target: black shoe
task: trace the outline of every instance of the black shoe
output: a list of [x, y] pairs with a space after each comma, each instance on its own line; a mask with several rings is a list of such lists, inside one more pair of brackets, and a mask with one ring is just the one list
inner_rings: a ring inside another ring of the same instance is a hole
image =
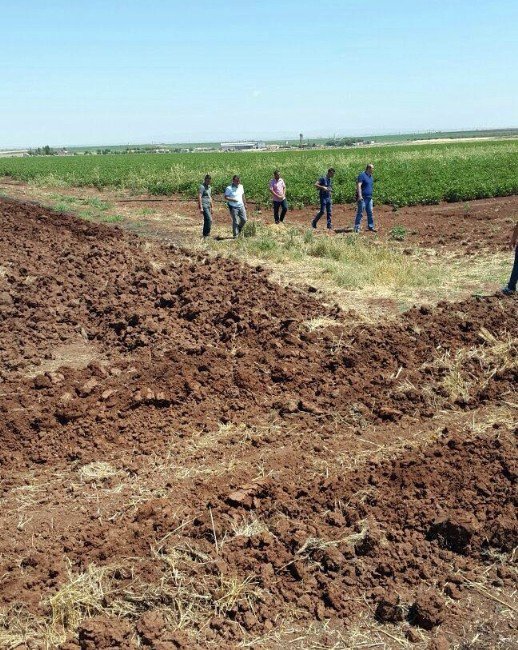
[[311, 223], [311, 227], [314, 229], [318, 228], [317, 227], [317, 223], [313, 220]]
[[379, 231], [375, 228], [368, 228], [369, 232], [373, 232], [375, 233]]

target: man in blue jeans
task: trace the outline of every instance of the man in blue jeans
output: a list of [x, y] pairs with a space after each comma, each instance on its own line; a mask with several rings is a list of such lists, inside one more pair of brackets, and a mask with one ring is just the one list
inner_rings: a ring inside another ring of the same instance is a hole
[[518, 221], [515, 225], [511, 239], [510, 246], [515, 252], [515, 256], [514, 263], [510, 278], [508, 284], [502, 290], [505, 295], [515, 295], [518, 279]]
[[320, 209], [313, 219], [311, 223], [312, 228], [316, 229], [319, 220], [326, 212], [327, 220], [327, 226], [328, 230], [332, 230], [332, 180], [335, 174], [334, 168], [329, 168], [325, 176], [323, 176], [315, 183], [315, 187], [319, 190], [320, 205]]
[[357, 211], [354, 226], [354, 232], [360, 232], [360, 227], [363, 214], [364, 209], [367, 214], [368, 230], [372, 232], [376, 232], [373, 217], [373, 185], [374, 181], [372, 174], [374, 168], [372, 164], [368, 164], [365, 170], [357, 178], [356, 189]]
[[246, 208], [246, 204], [243, 185], [240, 182], [240, 178], [238, 175], [234, 175], [232, 179], [232, 183], [226, 187], [224, 195], [232, 220], [232, 227], [233, 237], [237, 238], [242, 231], [247, 220]]

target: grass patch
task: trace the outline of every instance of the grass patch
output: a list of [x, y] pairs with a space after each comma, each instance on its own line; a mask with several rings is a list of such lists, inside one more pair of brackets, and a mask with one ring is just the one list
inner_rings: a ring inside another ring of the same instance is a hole
[[[308, 265], [308, 275], [319, 276], [326, 275], [336, 286], [348, 289], [360, 289], [368, 287], [382, 287], [396, 289], [411, 287], [429, 287], [440, 283], [444, 273], [440, 265], [431, 266], [418, 258], [406, 255], [387, 244], [383, 244], [376, 240], [365, 240], [354, 235], [329, 237], [316, 235], [311, 231], [303, 230], [295, 227], [280, 229], [255, 223], [255, 236], [239, 239], [234, 250], [241, 258], [256, 258], [278, 264], [295, 263]], [[229, 247], [224, 241], [212, 244], [219, 248]]]
[[404, 226], [400, 225], [395, 225], [389, 232], [390, 239], [397, 241], [404, 241], [405, 238], [407, 234], [407, 230]]

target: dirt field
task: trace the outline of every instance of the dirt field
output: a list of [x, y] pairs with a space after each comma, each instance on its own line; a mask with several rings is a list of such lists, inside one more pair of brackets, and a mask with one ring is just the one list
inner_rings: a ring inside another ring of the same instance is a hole
[[[513, 648], [517, 645], [516, 552], [517, 299], [494, 294], [416, 307], [390, 320], [365, 324], [308, 285], [277, 285], [264, 265], [247, 266], [214, 251], [185, 248], [200, 226], [192, 204], [173, 202], [159, 207], [180, 216], [174, 223], [164, 221], [159, 211], [136, 215], [134, 202], [111, 196], [126, 229], [153, 236], [141, 237], [114, 226], [88, 222], [32, 204], [0, 199], [0, 410], [1, 414], [0, 639], [1, 648], [263, 648]], [[462, 260], [504, 249], [518, 205], [518, 197], [471, 203], [378, 211], [382, 240], [396, 224], [410, 231], [403, 245], [442, 252]], [[351, 226], [351, 207], [337, 207], [334, 224], [339, 232]], [[45, 199], [19, 185], [8, 187], [12, 195]], [[288, 214], [295, 224], [306, 222], [307, 211]], [[221, 206], [221, 227], [228, 230], [228, 217]], [[137, 209], [154, 205], [147, 196]]]

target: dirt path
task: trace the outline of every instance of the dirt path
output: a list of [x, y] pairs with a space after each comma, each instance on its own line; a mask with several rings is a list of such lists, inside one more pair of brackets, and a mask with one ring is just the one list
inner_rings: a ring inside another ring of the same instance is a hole
[[[505, 249], [518, 213], [518, 195], [458, 203], [444, 203], [437, 205], [402, 207], [395, 212], [391, 206], [375, 206], [375, 216], [380, 239], [391, 239], [391, 230], [398, 226], [404, 229], [402, 246], [418, 246], [425, 249], [435, 249], [439, 254], [451, 252], [458, 256], [473, 255]], [[92, 199], [106, 202], [113, 206], [115, 212], [127, 218], [136, 230], [151, 235], [155, 235], [178, 244], [191, 243], [193, 235], [201, 234], [201, 219], [195, 200], [187, 201], [181, 197], [165, 197], [135, 196], [123, 192], [106, 190], [100, 191], [94, 188], [39, 188], [7, 179], [0, 179], [0, 191], [13, 198], [55, 202], [60, 195], [74, 197], [87, 201]], [[338, 235], [350, 233], [354, 221], [355, 205], [335, 205], [334, 210], [334, 228]], [[216, 197], [215, 232], [219, 235], [230, 234], [230, 221], [227, 210], [220, 197]], [[289, 210], [285, 223], [308, 227], [316, 209], [309, 207], [300, 210]], [[249, 203], [251, 217], [265, 223], [274, 222], [269, 209], [256, 209], [255, 203]]]

